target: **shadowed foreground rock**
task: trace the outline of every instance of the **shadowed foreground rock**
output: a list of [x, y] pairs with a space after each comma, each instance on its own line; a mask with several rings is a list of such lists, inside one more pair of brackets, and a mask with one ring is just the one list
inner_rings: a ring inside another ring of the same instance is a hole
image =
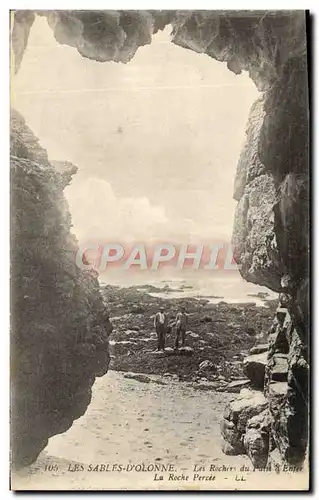
[[112, 329], [100, 294], [98, 280], [89, 272], [83, 272], [76, 266], [74, 256], [76, 241], [70, 233], [70, 217], [67, 204], [63, 194], [63, 189], [76, 169], [72, 164], [66, 164], [64, 172], [60, 173], [49, 163], [46, 153], [18, 113], [13, 111], [11, 122], [11, 157], [12, 209], [11, 242], [12, 282], [11, 381], [12, 461], [16, 467], [32, 463], [47, 444], [49, 437], [67, 430], [75, 419], [83, 415], [91, 399], [91, 388], [96, 377], [106, 373], [109, 362], [108, 336]]
[[[287, 355], [287, 391], [283, 393], [280, 405], [283, 410], [281, 421], [275, 420], [276, 409], [271, 424], [271, 433], [283, 459], [294, 463], [303, 462], [308, 437], [307, 420], [308, 380], [308, 324], [309, 212], [308, 161], [309, 125], [305, 12], [300, 11], [40, 11], [36, 14], [45, 15], [57, 41], [72, 47], [84, 56], [101, 62], [108, 61], [128, 62], [140, 46], [151, 43], [152, 34], [170, 23], [172, 27], [172, 43], [226, 63], [228, 68], [238, 75], [245, 69], [263, 94], [253, 106], [248, 123], [246, 142], [239, 161], [235, 184], [234, 196], [238, 203], [234, 223], [233, 242], [236, 249], [235, 258], [241, 267], [240, 272], [246, 280], [286, 294], [289, 323], [283, 336], [281, 327], [276, 333], [286, 340], [285, 350], [279, 352]], [[21, 62], [33, 18], [28, 11], [19, 11], [13, 29], [13, 47], [17, 68]], [[37, 190], [38, 183], [36, 174], [30, 178], [30, 189]], [[33, 321], [41, 324], [42, 316], [39, 304]], [[276, 378], [284, 377], [285, 361], [282, 362]], [[36, 221], [40, 202], [36, 201], [32, 212]], [[60, 364], [49, 368], [56, 378]], [[42, 245], [45, 232], [34, 236]], [[34, 283], [27, 283], [24, 292], [27, 296]], [[47, 269], [52, 269], [52, 262], [48, 253]], [[26, 262], [29, 258], [28, 249], [24, 247]], [[271, 351], [268, 357], [270, 361], [275, 352]], [[270, 405], [270, 411], [278, 406]], [[58, 392], [57, 383], [53, 391]], [[267, 399], [271, 391], [266, 390]]]
[[266, 399], [263, 394], [259, 391], [247, 389], [242, 389], [239, 396], [225, 408], [224, 415], [221, 424], [221, 432], [224, 439], [228, 444], [225, 448], [225, 454], [233, 455], [245, 453], [244, 439], [247, 425], [249, 420], [253, 417], [259, 414], [265, 410], [268, 404]]

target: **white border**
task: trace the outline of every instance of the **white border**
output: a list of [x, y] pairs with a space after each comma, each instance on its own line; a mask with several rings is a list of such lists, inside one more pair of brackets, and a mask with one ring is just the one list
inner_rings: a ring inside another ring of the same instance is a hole
[[[134, 2], [119, 0], [117, 2], [97, 0], [86, 1], [82, 0], [73, 1], [65, 0], [46, 1], [42, 0], [16, 0], [12, 3], [4, 1], [0, 5], [1, 67], [1, 90], [0, 94], [1, 104], [1, 130], [0, 135], [2, 144], [0, 149], [2, 157], [1, 167], [0, 198], [1, 207], [0, 214], [2, 243], [0, 247], [1, 277], [2, 282], [0, 299], [2, 336], [1, 343], [0, 381], [1, 393], [0, 400], [2, 404], [1, 419], [1, 434], [0, 491], [5, 498], [13, 494], [8, 491], [9, 481], [8, 451], [9, 447], [9, 343], [9, 218], [9, 170], [8, 166], [9, 136], [9, 9], [136, 9], [256, 9], [260, 10], [281, 9], [309, 9], [314, 16], [319, 12], [315, 0], [308, 3], [297, 1], [269, 0], [265, 2], [247, 1], [243, 3], [229, 0], [225, 0], [219, 4], [202, 0], [193, 1], [167, 0], [147, 2], [141, 0]], [[318, 83], [318, 64], [312, 69], [313, 79], [313, 98], [312, 123], [313, 127], [318, 116], [318, 104], [314, 101]], [[319, 272], [316, 268], [314, 263], [313, 274], [315, 278], [313, 294], [313, 312], [319, 309]], [[313, 228], [318, 230], [318, 194], [313, 191], [314, 199]], [[318, 332], [314, 331], [313, 336], [312, 347], [314, 351], [312, 357], [315, 366], [318, 358], [318, 342], [314, 342]], [[317, 157], [313, 148], [313, 184], [316, 184]], [[318, 457], [318, 440], [315, 434], [313, 446], [313, 458]], [[317, 405], [313, 405], [313, 424], [317, 424], [319, 414]], [[316, 373], [313, 373], [313, 397], [316, 404], [315, 395], [317, 385]], [[317, 239], [319, 231], [316, 230], [313, 240], [315, 247], [312, 252], [314, 258], [318, 243]], [[317, 127], [313, 134], [314, 145], [318, 145], [319, 133]], [[317, 59], [315, 52], [315, 43], [313, 43], [313, 67]], [[318, 40], [316, 27], [314, 24], [313, 41]], [[313, 484], [316, 485], [315, 476], [316, 464], [314, 470]], [[116, 495], [105, 492], [109, 498]], [[165, 497], [171, 497], [176, 495], [166, 493]], [[39, 498], [44, 498], [44, 494], [37, 494]], [[241, 493], [241, 498], [249, 496]], [[63, 498], [66, 494], [58, 494]], [[232, 495], [223, 495], [224, 498]], [[80, 497], [80, 493], [74, 497]], [[214, 496], [219, 494], [214, 492]]]

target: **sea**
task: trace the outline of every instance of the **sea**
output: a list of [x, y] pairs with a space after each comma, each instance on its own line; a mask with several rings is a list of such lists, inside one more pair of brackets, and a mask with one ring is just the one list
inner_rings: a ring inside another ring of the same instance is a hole
[[[256, 306], [267, 307], [267, 301], [277, 299], [279, 294], [265, 287], [246, 282], [237, 271], [231, 271], [228, 273], [196, 273], [196, 272], [185, 274], [186, 273], [174, 274], [146, 273], [138, 272], [134, 273], [112, 274], [104, 274], [100, 279], [101, 284], [109, 284], [121, 287], [129, 287], [134, 286], [139, 289], [146, 291], [151, 295], [163, 298], [182, 298], [191, 297], [200, 299], [203, 298], [208, 299], [210, 303], [217, 303], [221, 302], [234, 303], [247, 303], [256, 304]], [[147, 285], [156, 287], [159, 290], [153, 291], [147, 291]]]

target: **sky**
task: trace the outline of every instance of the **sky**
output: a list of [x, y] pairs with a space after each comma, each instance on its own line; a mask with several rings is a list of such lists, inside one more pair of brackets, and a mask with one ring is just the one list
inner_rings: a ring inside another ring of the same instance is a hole
[[179, 242], [218, 239], [230, 241], [236, 203], [232, 198], [236, 165], [244, 140], [246, 123], [251, 105], [258, 98], [258, 91], [246, 73], [238, 76], [230, 72], [224, 63], [220, 63], [203, 54], [197, 54], [170, 43], [170, 27], [156, 34], [150, 45], [139, 48], [133, 60], [126, 64], [109, 62], [101, 63], [83, 58], [73, 47], [58, 45], [45, 18], [37, 17], [30, 34], [29, 41], [20, 69], [13, 82], [13, 106], [20, 111], [52, 160], [68, 160], [78, 166], [79, 170], [72, 183], [65, 191], [70, 207], [75, 233], [80, 241], [92, 238], [96, 239], [142, 241], [157, 239]]

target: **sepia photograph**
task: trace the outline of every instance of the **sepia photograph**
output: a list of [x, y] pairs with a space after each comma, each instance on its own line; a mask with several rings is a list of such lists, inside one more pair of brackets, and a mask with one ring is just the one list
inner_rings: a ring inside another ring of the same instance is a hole
[[310, 351], [309, 346], [310, 235], [309, 96], [310, 81], [309, 12], [303, 10], [10, 10], [10, 489], [16, 491], [309, 491], [311, 442], [309, 400]]

